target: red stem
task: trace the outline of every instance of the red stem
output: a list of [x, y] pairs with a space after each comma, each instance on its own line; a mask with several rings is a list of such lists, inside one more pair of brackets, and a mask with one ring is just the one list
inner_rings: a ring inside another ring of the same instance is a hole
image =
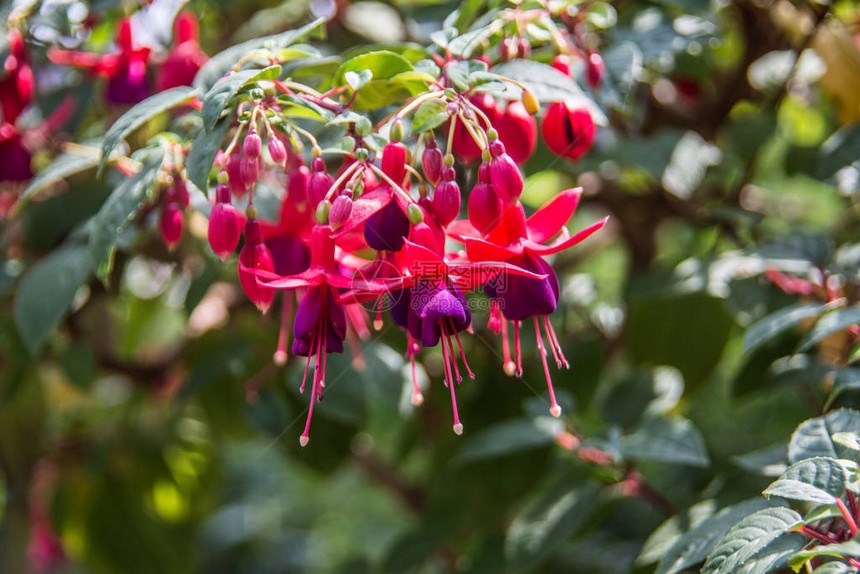
[[836, 498], [836, 503], [852, 534], [852, 538], [858, 534], [858, 528], [857, 523], [845, 505], [841, 498]]
[[804, 534], [821, 542], [825, 544], [831, 544], [832, 542], [825, 534], [818, 531], [810, 527], [802, 526], [800, 530]]

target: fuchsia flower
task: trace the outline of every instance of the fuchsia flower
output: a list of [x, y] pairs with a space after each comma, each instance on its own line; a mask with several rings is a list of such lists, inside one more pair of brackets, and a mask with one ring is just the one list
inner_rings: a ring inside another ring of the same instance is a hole
[[34, 78], [32, 70], [28, 63], [23, 37], [18, 29], [11, 29], [8, 35], [9, 52], [0, 71], [0, 107], [3, 122], [14, 125], [22, 111], [31, 103], [34, 91]]
[[[555, 309], [559, 298], [559, 285], [554, 270], [542, 257], [566, 249], [580, 242], [603, 227], [607, 217], [570, 237], [565, 225], [573, 214], [579, 202], [581, 194], [579, 190], [570, 189], [559, 194], [527, 219], [522, 204], [518, 202], [506, 208], [498, 225], [482, 239], [475, 235], [462, 237], [470, 261], [502, 261], [534, 274], [543, 274], [539, 279], [522, 274], [506, 272], [485, 284], [485, 290], [494, 302], [494, 311], [491, 317], [491, 327], [501, 326], [504, 336], [504, 355], [506, 372], [514, 371], [518, 376], [522, 374], [520, 331], [521, 321], [533, 317], [537, 344], [541, 355], [551, 401], [551, 415], [560, 416], [561, 409], [556, 400], [546, 359], [546, 347], [550, 348], [559, 367], [568, 365], [548, 317]], [[512, 361], [507, 336], [506, 321], [512, 321], [514, 327], [515, 353]], [[541, 322], [546, 333], [546, 346], [541, 334]], [[556, 239], [546, 246], [545, 242], [557, 235]]]
[[197, 19], [193, 12], [183, 11], [176, 18], [174, 25], [174, 47], [169, 51], [158, 72], [157, 85], [159, 91], [167, 90], [174, 87], [191, 85], [199, 69], [208, 61], [208, 57], [201, 49], [199, 43], [199, 27]]
[[22, 134], [12, 125], [7, 123], [0, 126], [0, 163], [0, 182], [23, 182], [29, 180], [33, 175], [31, 164], [31, 154], [24, 144]]
[[152, 94], [147, 74], [147, 67], [150, 57], [150, 47], [135, 47], [133, 42], [131, 20], [123, 17], [118, 23], [115, 39], [117, 52], [104, 55], [51, 48], [48, 52], [49, 59], [56, 64], [67, 65], [86, 70], [108, 80], [105, 90], [105, 99], [110, 103], [116, 105], [134, 105]]

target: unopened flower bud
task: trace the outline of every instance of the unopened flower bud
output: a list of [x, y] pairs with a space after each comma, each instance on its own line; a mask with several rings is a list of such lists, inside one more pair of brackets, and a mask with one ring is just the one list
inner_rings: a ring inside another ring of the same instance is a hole
[[603, 77], [605, 73], [605, 65], [602, 58], [598, 52], [592, 52], [588, 57], [586, 67], [586, 78], [587, 82], [592, 89], [598, 88], [602, 82]]
[[316, 222], [323, 225], [329, 223], [329, 215], [332, 207], [332, 203], [325, 199], [318, 204], [316, 211]]
[[548, 147], [555, 154], [566, 157], [572, 161], [576, 161], [589, 150], [594, 140], [595, 132], [595, 126], [592, 118], [587, 109], [578, 107], [572, 102], [556, 102], [549, 105], [541, 125], [542, 136]]
[[504, 201], [508, 203], [515, 203], [519, 198], [523, 190], [523, 180], [522, 175], [514, 160], [505, 151], [504, 143], [495, 140], [490, 146], [490, 152], [493, 157], [490, 163], [490, 179], [493, 187], [497, 195]]
[[[344, 194], [337, 197], [331, 205], [331, 208], [328, 217], [328, 221], [333, 231], [336, 231], [342, 227], [348, 220], [351, 214], [353, 205], [353, 201], [348, 195]], [[328, 202], [324, 202], [319, 205], [321, 205]]]
[[414, 203], [408, 204], [407, 212], [407, 216], [410, 221], [413, 225], [417, 225], [424, 221], [424, 217], [423, 212], [419, 205]]
[[537, 114], [540, 110], [540, 105], [537, 99], [533, 93], [529, 90], [525, 90], [522, 95], [521, 100], [523, 106], [525, 110], [528, 114], [533, 115]]
[[273, 135], [269, 138], [268, 145], [268, 150], [273, 162], [279, 165], [285, 165], [287, 157], [286, 149], [282, 141]]
[[363, 162], [368, 160], [369, 154], [368, 150], [365, 148], [359, 148], [355, 150], [355, 156], [357, 160]]
[[435, 185], [439, 182], [441, 175], [441, 170], [443, 163], [443, 155], [442, 151], [438, 149], [435, 139], [430, 139], [425, 142], [425, 148], [422, 157], [422, 167], [425, 177], [431, 184]]
[[386, 145], [383, 150], [381, 161], [381, 170], [396, 183], [402, 186], [406, 173], [406, 162], [407, 148], [403, 143], [397, 142], [393, 142]]
[[174, 185], [176, 193], [176, 200], [179, 205], [183, 207], [187, 207], [190, 202], [190, 197], [187, 186], [184, 180], [178, 175], [174, 179]]
[[260, 157], [262, 148], [262, 142], [260, 137], [253, 128], [246, 136], [243, 143], [243, 149], [245, 156], [252, 159], [256, 159]]
[[[447, 225], [456, 218], [459, 213], [461, 204], [461, 197], [459, 187], [455, 181], [446, 178], [443, 169], [443, 181], [435, 188], [433, 199], [433, 209], [436, 219], [443, 227]], [[453, 170], [452, 168], [445, 168]]]
[[159, 222], [159, 229], [161, 237], [168, 248], [172, 250], [180, 240], [183, 229], [183, 214], [178, 204], [174, 202], [170, 202], [162, 207]]
[[402, 122], [398, 118], [393, 124], [390, 131], [390, 140], [393, 142], [398, 142], [402, 141], [404, 134], [404, 130]]
[[240, 164], [240, 173], [242, 182], [246, 189], [252, 187], [256, 182], [259, 176], [259, 160], [255, 158], [253, 159], [249, 157], [243, 157]]
[[490, 168], [489, 164], [483, 163], [479, 169], [479, 181], [473, 189], [469, 197], [467, 209], [469, 220], [476, 229], [484, 236], [491, 231], [500, 221], [503, 208], [503, 202], [496, 193], [489, 180], [489, 174]]
[[571, 67], [570, 60], [568, 56], [563, 54], [559, 54], [552, 60], [551, 65], [552, 67], [566, 75], [569, 76], [571, 75]]
[[271, 253], [262, 240], [262, 232], [259, 222], [255, 219], [249, 218], [245, 225], [245, 243], [239, 255], [239, 278], [241, 286], [251, 301], [264, 313], [268, 311], [275, 294], [275, 289], [258, 285], [256, 276], [249, 271], [243, 271], [242, 266], [250, 270], [261, 270], [274, 272], [274, 264]]
[[334, 178], [326, 171], [326, 167], [322, 158], [314, 158], [312, 165], [312, 173], [309, 185], [309, 198], [312, 207], [316, 207], [326, 196], [334, 183]]
[[223, 261], [234, 251], [238, 245], [241, 235], [241, 219], [237, 210], [231, 203], [231, 195], [228, 185], [219, 184], [216, 189], [216, 202], [211, 211], [209, 220], [208, 237], [210, 247]]

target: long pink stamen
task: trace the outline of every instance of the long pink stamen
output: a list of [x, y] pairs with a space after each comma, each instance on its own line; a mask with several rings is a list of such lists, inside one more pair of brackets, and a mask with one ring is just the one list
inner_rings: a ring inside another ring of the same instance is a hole
[[309, 354], [307, 358], [306, 365], [300, 389], [300, 393], [304, 394], [305, 390], [305, 386], [306, 380], [309, 370], [309, 366], [312, 358], [310, 354]]
[[[463, 426], [460, 421], [457, 407], [454, 382], [451, 376], [450, 366], [445, 358], [446, 353], [445, 344], [445, 337], [443, 336], [441, 340], [441, 344], [443, 353], [443, 361], [446, 366], [444, 368], [448, 380], [448, 384], [451, 394], [452, 406], [454, 421], [453, 430], [457, 435], [461, 435], [463, 431]], [[451, 353], [452, 351], [446, 352]]]
[[490, 315], [488, 321], [488, 329], [492, 331], [495, 335], [499, 334], [501, 326], [501, 320], [499, 306], [498, 302], [492, 300]]
[[544, 316], [545, 324], [550, 337], [551, 337], [552, 343], [557, 350], [558, 356], [560, 357], [561, 361], [565, 368], [569, 369], [570, 366], [563, 352], [560, 344], [556, 334], [550, 320], [548, 316]]
[[309, 409], [307, 418], [305, 428], [299, 440], [301, 446], [303, 447], [307, 445], [309, 441], [309, 431], [315, 402], [319, 393], [319, 386], [321, 366], [320, 353], [320, 346], [322, 338], [318, 335], [315, 342], [316, 344], [315, 363], [311, 396], [310, 398]]
[[447, 339], [449, 350], [448, 356], [453, 366], [457, 382], [462, 382], [462, 378], [460, 374], [454, 349], [450, 335], [447, 331], [444, 320], [443, 318], [440, 322], [440, 328], [442, 332], [441, 336], [443, 339]]
[[522, 365], [521, 343], [520, 336], [520, 331], [521, 321], [513, 321], [514, 328], [515, 348], [516, 370], [516, 377], [522, 377], [523, 372]]
[[534, 317], [534, 323], [536, 334], [537, 345], [540, 353], [549, 393], [551, 401], [550, 413], [555, 417], [559, 417], [561, 414], [561, 408], [557, 403], [552, 383], [547, 360], [547, 354], [544, 346], [540, 328], [537, 317]]
[[470, 368], [466, 359], [462, 343], [459, 337], [459, 333], [454, 330], [453, 324], [453, 320], [449, 318], [449, 322], [451, 323], [453, 333], [458, 345], [460, 355], [462, 359], [465, 368], [471, 380], [475, 380], [475, 375]]
[[281, 366], [285, 365], [288, 359], [287, 348], [289, 340], [289, 330], [291, 323], [293, 303], [293, 297], [292, 293], [285, 293], [283, 297], [283, 301], [280, 327], [279, 332], [279, 337], [276, 350], [273, 356], [273, 361], [276, 365]]
[[409, 357], [411, 365], [412, 381], [413, 385], [412, 404], [417, 407], [422, 404], [424, 399], [418, 384], [417, 378], [416, 363], [414, 354], [410, 354]]
[[510, 344], [508, 333], [508, 321], [501, 317], [501, 331], [503, 343], [503, 368], [505, 373], [509, 376], [514, 376], [515, 372], [515, 365], [511, 357]]
[[556, 347], [553, 343], [549, 328], [547, 317], [546, 315], [542, 315], [541, 319], [543, 323], [546, 334], [547, 345], [550, 349], [554, 358], [558, 368], [561, 368], [562, 364], [559, 356], [557, 352]]

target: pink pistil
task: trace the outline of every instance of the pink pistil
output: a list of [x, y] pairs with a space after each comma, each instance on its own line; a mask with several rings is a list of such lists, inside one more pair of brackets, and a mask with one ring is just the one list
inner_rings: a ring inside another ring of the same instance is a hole
[[466, 359], [466, 358], [461, 340], [460, 340], [458, 332], [455, 331], [453, 327], [453, 320], [450, 318], [448, 318], [450, 324], [456, 340], [458, 345], [459, 351], [461, 357], [465, 368], [471, 380], [475, 380], [475, 375], [470, 368]]
[[567, 369], [571, 368], [563, 352], [554, 329], [548, 316], [544, 315], [543, 318], [547, 333], [548, 339], [559, 367], [560, 369], [562, 365]]

